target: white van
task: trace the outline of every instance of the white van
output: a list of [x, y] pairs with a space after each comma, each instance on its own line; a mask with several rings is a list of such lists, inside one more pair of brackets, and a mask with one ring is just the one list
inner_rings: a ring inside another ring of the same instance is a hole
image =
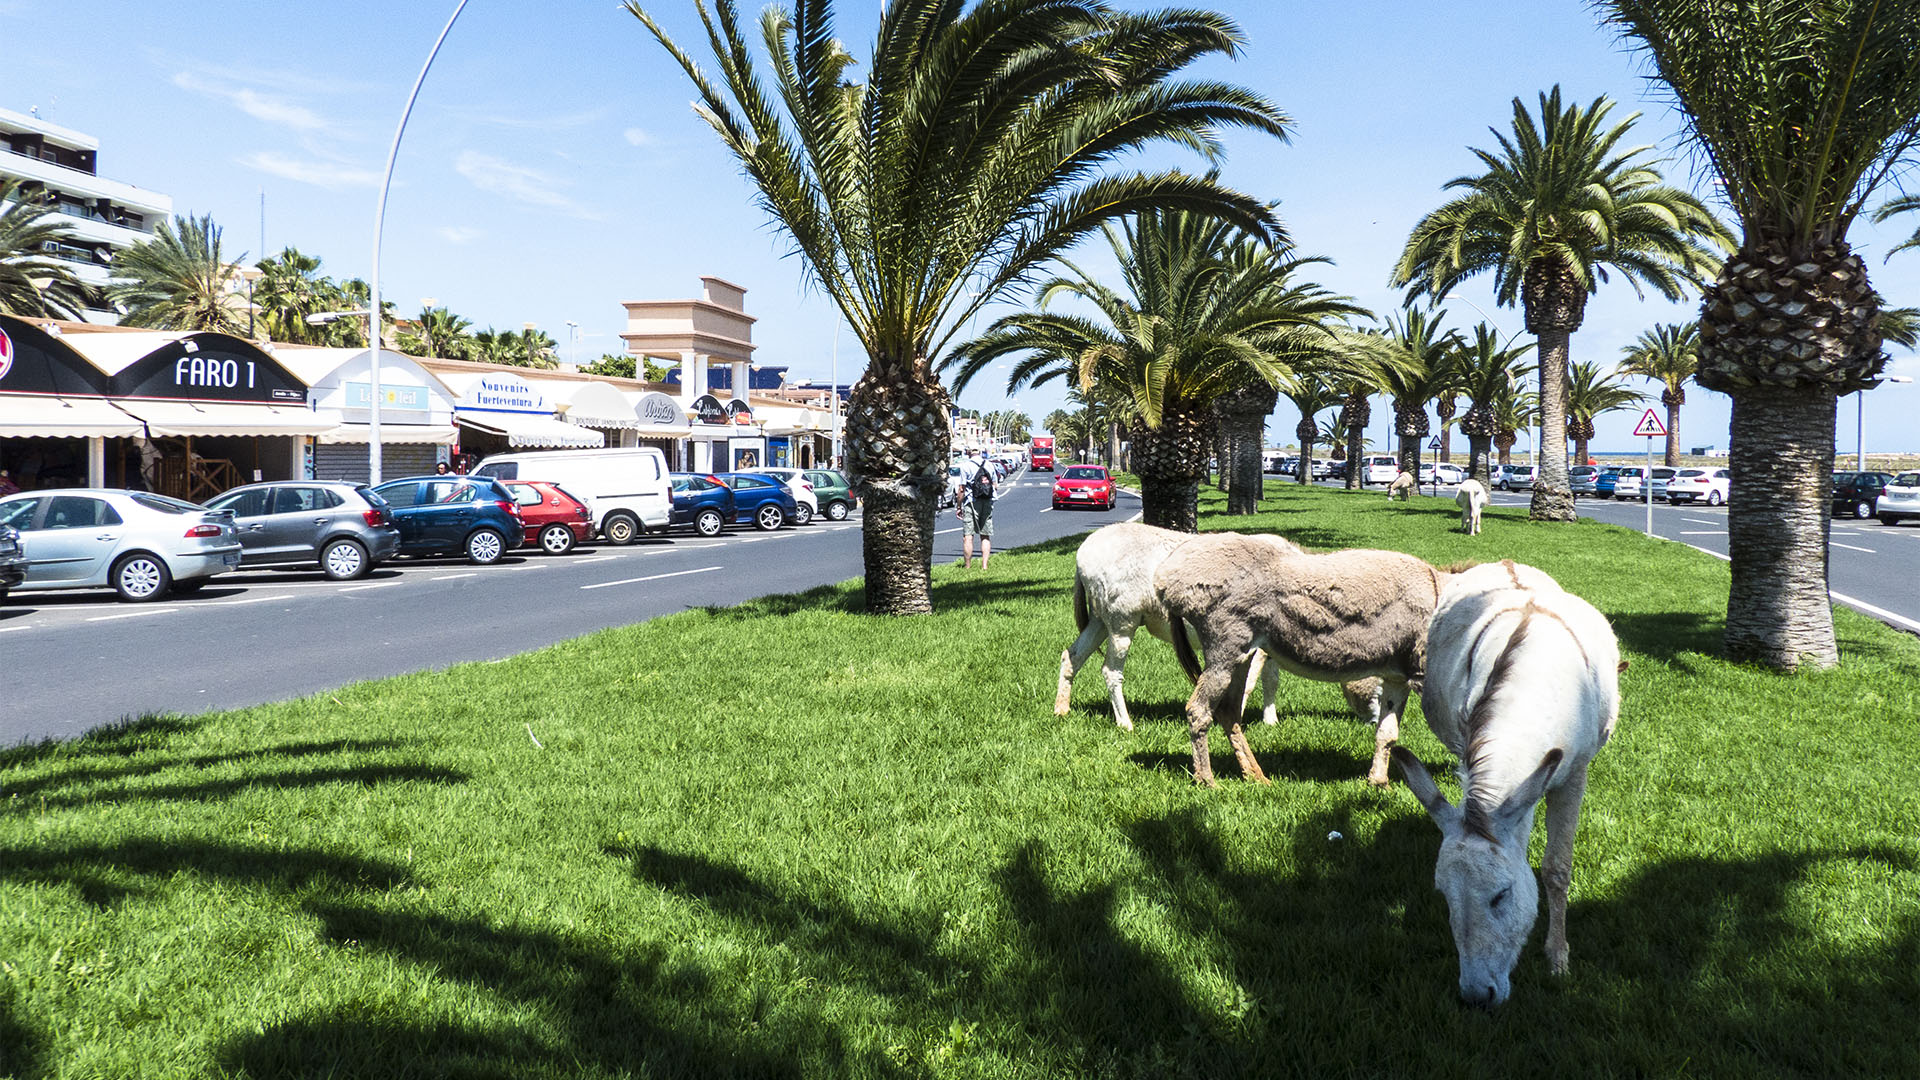
[[473, 472], [500, 480], [536, 480], [554, 482], [588, 504], [596, 533], [614, 545], [631, 544], [641, 533], [667, 530], [671, 512], [671, 490], [666, 459], [659, 449], [642, 447], [521, 452], [489, 456]]
[[1390, 484], [1398, 477], [1400, 470], [1398, 458], [1392, 455], [1370, 455], [1363, 458], [1362, 484]]

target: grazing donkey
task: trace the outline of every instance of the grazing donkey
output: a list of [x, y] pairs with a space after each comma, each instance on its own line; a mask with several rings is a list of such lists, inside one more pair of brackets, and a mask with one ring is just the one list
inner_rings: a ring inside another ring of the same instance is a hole
[[1469, 1004], [1498, 1005], [1510, 994], [1510, 976], [1537, 916], [1539, 892], [1526, 855], [1537, 802], [1546, 798], [1548, 839], [1542, 870], [1550, 910], [1546, 949], [1553, 974], [1567, 972], [1566, 910], [1573, 846], [1589, 762], [1614, 731], [1618, 713], [1618, 673], [1626, 668], [1607, 620], [1587, 602], [1563, 590], [1541, 571], [1508, 562], [1479, 566], [1450, 580], [1431, 622], [1429, 667], [1422, 695], [1425, 717], [1437, 737], [1460, 759], [1461, 805], [1449, 804], [1417, 757], [1401, 746], [1393, 749], [1410, 788], [1440, 828], [1443, 837], [1435, 874], [1436, 887], [1446, 896], [1460, 965], [1459, 994]]
[[[1209, 534], [1201, 536], [1126, 521], [1103, 527], [1086, 539], [1077, 552], [1073, 610], [1080, 636], [1062, 655], [1055, 706], [1056, 715], [1068, 715], [1072, 680], [1104, 641], [1106, 648], [1103, 670], [1117, 727], [1133, 730], [1123, 694], [1124, 667], [1132, 639], [1142, 627], [1161, 640], [1171, 640], [1167, 616], [1154, 587], [1155, 572], [1170, 552], [1192, 542], [1206, 546], [1228, 535], [1251, 542], [1264, 550], [1299, 552], [1298, 548], [1277, 535], [1246, 537], [1235, 534]], [[1263, 719], [1273, 724], [1278, 675], [1276, 671], [1263, 708]]]
[[1389, 485], [1387, 495], [1390, 501], [1397, 499], [1404, 501], [1410, 501], [1410, 497], [1416, 487], [1416, 481], [1412, 474], [1402, 470]]
[[1481, 531], [1482, 512], [1489, 500], [1487, 489], [1477, 480], [1469, 478], [1462, 481], [1457, 490], [1455, 501], [1461, 509], [1462, 529], [1469, 535], [1478, 535]]
[[[1421, 560], [1395, 552], [1358, 549], [1321, 554], [1293, 553], [1223, 540], [1218, 546], [1175, 549], [1162, 563], [1154, 578], [1171, 625], [1171, 641], [1196, 687], [1187, 707], [1196, 783], [1214, 786], [1207, 735], [1213, 722], [1224, 725], [1244, 777], [1263, 784], [1267, 779], [1246, 743], [1238, 716], [1228, 704], [1240, 702], [1254, 650], [1263, 650], [1277, 667], [1309, 679], [1345, 683], [1378, 678], [1376, 749], [1367, 780], [1378, 787], [1388, 784], [1387, 762], [1411, 688], [1424, 671], [1427, 626], [1447, 575]], [[1197, 635], [1206, 663], [1203, 674], [1187, 628]]]

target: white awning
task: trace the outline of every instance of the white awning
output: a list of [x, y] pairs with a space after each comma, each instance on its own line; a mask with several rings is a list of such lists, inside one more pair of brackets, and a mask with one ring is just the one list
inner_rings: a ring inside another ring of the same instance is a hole
[[103, 399], [93, 398], [0, 394], [0, 437], [132, 438], [142, 433], [140, 422]]
[[157, 436], [303, 436], [324, 434], [338, 426], [338, 421], [305, 408], [241, 403], [168, 401], [125, 398], [115, 400], [119, 407], [144, 422], [148, 431]]
[[526, 413], [496, 412], [474, 413], [456, 410], [455, 418], [458, 423], [506, 438], [511, 447], [553, 448], [599, 448], [605, 445], [604, 436], [599, 432], [555, 419], [549, 415]]
[[[383, 422], [381, 426], [381, 444], [424, 445], [451, 445], [457, 441], [457, 429], [450, 425], [442, 426]], [[342, 424], [333, 430], [320, 435], [317, 440], [320, 444], [365, 444], [370, 442], [371, 428], [369, 424]]]
[[542, 388], [551, 390], [554, 398], [559, 401], [564, 420], [575, 425], [614, 430], [635, 429], [642, 425], [630, 402], [614, 387], [604, 382], [582, 382], [571, 384], [546, 384]]
[[826, 433], [831, 429], [832, 415], [827, 411], [798, 406], [762, 406], [755, 411], [755, 418], [766, 432], [773, 434], [798, 434], [814, 432]]

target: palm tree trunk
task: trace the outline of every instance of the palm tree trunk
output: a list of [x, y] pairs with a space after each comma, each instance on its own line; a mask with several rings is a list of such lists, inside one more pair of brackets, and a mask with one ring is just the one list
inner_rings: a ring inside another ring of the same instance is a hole
[[1206, 465], [1213, 415], [1210, 409], [1188, 411], [1169, 409], [1163, 411], [1159, 427], [1149, 429], [1144, 422], [1136, 422], [1132, 430], [1133, 463], [1141, 480], [1144, 523], [1183, 532], [1197, 532], [1197, 503], [1199, 486], [1207, 477]]
[[1296, 466], [1296, 479], [1299, 484], [1305, 485], [1310, 484], [1312, 476], [1312, 451], [1314, 444], [1314, 439], [1301, 439], [1300, 453]]
[[930, 569], [938, 494], [944, 483], [951, 442], [949, 422], [950, 399], [920, 359], [906, 372], [874, 362], [851, 390], [847, 410], [847, 463], [856, 491], [864, 501], [863, 542], [866, 611], [871, 614], [905, 615], [931, 613]]
[[1731, 660], [1758, 662], [1781, 671], [1831, 667], [1838, 659], [1827, 580], [1831, 474], [1837, 399], [1832, 389], [1819, 386], [1787, 389], [1758, 387], [1732, 391], [1729, 460], [1731, 479], [1728, 522], [1732, 576], [1724, 635], [1724, 649]]
[[1492, 436], [1478, 436], [1468, 435], [1470, 463], [1469, 470], [1471, 477], [1490, 489], [1492, 489], [1490, 451], [1493, 441]]
[[1575, 443], [1574, 460], [1582, 465], [1588, 462], [1588, 441], [1584, 438], [1576, 438]]
[[1566, 384], [1571, 331], [1556, 327], [1542, 328], [1536, 333], [1540, 358], [1539, 378], [1540, 382], [1539, 449], [1529, 517], [1539, 521], [1572, 521], [1577, 517], [1568, 477], [1566, 425]]
[[1678, 466], [1679, 446], [1678, 427], [1679, 403], [1672, 403], [1667, 406], [1667, 417], [1664, 464], [1669, 467]]
[[1357, 426], [1349, 426], [1347, 434], [1347, 447], [1346, 466], [1344, 470], [1344, 487], [1349, 490], [1360, 490], [1362, 486], [1362, 474], [1360, 470], [1360, 461], [1362, 453], [1363, 431]]
[[1236, 414], [1235, 420], [1238, 431], [1235, 441], [1232, 481], [1229, 486], [1228, 513], [1236, 515], [1249, 515], [1258, 513], [1258, 501], [1264, 489], [1262, 462], [1265, 414], [1248, 410]]

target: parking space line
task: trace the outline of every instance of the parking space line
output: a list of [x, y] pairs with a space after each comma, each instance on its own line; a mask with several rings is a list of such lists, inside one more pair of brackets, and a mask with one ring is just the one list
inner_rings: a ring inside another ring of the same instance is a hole
[[1866, 553], [1877, 553], [1876, 549], [1871, 549], [1843, 543], [1836, 541], [1830, 541], [1831, 546], [1845, 548]]
[[0, 627], [0, 633], [12, 632], [26, 630], [35, 628], [33, 624], [14, 626]]
[[641, 583], [663, 579], [715, 571], [724, 569], [718, 565], [704, 568], [667, 573], [623, 580], [580, 586], [580, 590], [590, 590], [629, 584]]
[[269, 601], [286, 598], [271, 596], [259, 596], [228, 600], [204, 600], [195, 602], [192, 606], [196, 608], [215, 606], [235, 606]]
[[1710, 519], [1705, 519], [1683, 518], [1682, 520], [1688, 522], [1706, 524], [1717, 524], [1720, 522]]
[[1727, 530], [1681, 530], [1679, 535], [1728, 535]]
[[143, 610], [112, 615], [89, 617], [85, 621], [89, 622], [108, 621], [139, 617], [150, 615], [179, 612], [180, 608], [174, 607], [167, 607], [165, 608], [152, 608]]
[[337, 589], [342, 593], [398, 586], [404, 583], [400, 581], [395, 581], [391, 582], [384, 582], [353, 586]]
[[430, 581], [443, 581], [474, 577], [478, 576], [477, 572], [462, 573], [452, 574], [429, 578]]

